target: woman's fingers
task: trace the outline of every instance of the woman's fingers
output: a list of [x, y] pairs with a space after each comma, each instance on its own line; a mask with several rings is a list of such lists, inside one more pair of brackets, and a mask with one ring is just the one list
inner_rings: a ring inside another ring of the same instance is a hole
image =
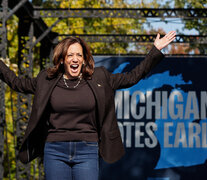
[[174, 40], [175, 39], [176, 31], [171, 31], [164, 36], [169, 40]]
[[156, 37], [156, 40], [160, 39], [160, 34], [158, 33]]
[[176, 33], [176, 31], [172, 31], [168, 32], [165, 36], [168, 36], [166, 37], [170, 36], [174, 36]]
[[175, 36], [171, 38], [169, 40], [171, 43], [176, 37]]
[[164, 38], [166, 38], [168, 44], [173, 41], [176, 37], [176, 31], [171, 31], [165, 35]]

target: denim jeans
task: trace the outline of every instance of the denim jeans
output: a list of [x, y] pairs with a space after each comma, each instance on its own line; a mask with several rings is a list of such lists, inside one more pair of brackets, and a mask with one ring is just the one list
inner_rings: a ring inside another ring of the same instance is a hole
[[99, 170], [98, 142], [89, 142], [81, 141], [79, 142], [46, 142], [44, 150], [44, 168], [46, 180], [98, 180]]

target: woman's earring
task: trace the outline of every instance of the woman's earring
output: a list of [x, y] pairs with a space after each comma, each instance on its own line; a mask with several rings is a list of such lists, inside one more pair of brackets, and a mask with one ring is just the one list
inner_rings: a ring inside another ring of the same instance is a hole
[[60, 63], [63, 64], [63, 62]]

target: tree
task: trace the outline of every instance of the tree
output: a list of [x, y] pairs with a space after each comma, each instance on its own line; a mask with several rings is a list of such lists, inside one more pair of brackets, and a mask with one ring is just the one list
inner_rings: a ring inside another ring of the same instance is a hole
[[[147, 20], [143, 19], [123, 18], [67, 18], [62, 20], [57, 26], [53, 28], [53, 31], [62, 34], [124, 34], [122, 35], [131, 34], [142, 34], [143, 30], [143, 23]], [[115, 8], [127, 8], [148, 7], [158, 7], [158, 3], [154, 0], [150, 3], [144, 3], [144, 1], [137, 3], [136, 1], [130, 2], [132, 1], [108, 0], [89, 0], [75, 1], [61, 0], [63, 1], [50, 2], [46, 1], [42, 3], [42, 7], [53, 7], [68, 8], [69, 11], [71, 7], [72, 8], [108, 8], [106, 7]], [[130, 53], [131, 46], [137, 46], [127, 43], [118, 43], [112, 42], [110, 43], [96, 42], [94, 43], [89, 43], [93, 54], [123, 54]], [[51, 26], [58, 18], [44, 18], [44, 20], [48, 26]], [[142, 48], [134, 48], [136, 51], [132, 53], [144, 53], [144, 54], [148, 51], [142, 45]], [[63, 37], [59, 37], [60, 41]]]
[[[206, 30], [207, 26], [207, 18], [194, 18], [192, 19], [182, 19], [182, 21], [184, 24], [184, 29], [192, 30], [193, 29], [197, 31], [199, 35], [203, 35], [206, 36], [207, 34]], [[175, 0], [174, 3], [174, 7], [177, 8], [186, 8], [184, 9], [191, 8], [191, 9], [198, 8], [207, 8], [207, 1], [205, 0], [198, 0], [200, 1], [194, 0]], [[185, 50], [188, 52], [192, 52], [195, 54], [202, 54], [207, 53], [207, 41], [204, 46], [204, 44], [189, 44], [189, 47]], [[170, 7], [171, 4], [172, 6], [172, 1], [168, 0], [167, 2], [167, 6]], [[179, 33], [182, 34], [182, 32]]]

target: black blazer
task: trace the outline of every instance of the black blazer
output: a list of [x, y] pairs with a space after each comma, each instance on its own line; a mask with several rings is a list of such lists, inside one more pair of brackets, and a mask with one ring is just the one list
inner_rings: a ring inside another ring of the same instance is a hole
[[[102, 158], [107, 162], [112, 163], [120, 159], [124, 154], [124, 147], [122, 143], [120, 132], [118, 127], [115, 113], [114, 96], [114, 92], [116, 89], [127, 88], [137, 83], [141, 79], [159, 62], [163, 59], [163, 55], [154, 45], [153, 47], [144, 60], [130, 72], [122, 74], [121, 73], [115, 74], [111, 74], [103, 67], [95, 68], [92, 78], [87, 81], [94, 94], [96, 101], [98, 113], [97, 122], [97, 126], [99, 137], [99, 152]], [[54, 88], [63, 74], [59, 74], [56, 78], [50, 79], [48, 78], [46, 70], [41, 71], [36, 78], [20, 78], [16, 76], [14, 72], [9, 69], [1, 60], [0, 62], [0, 79], [7, 83], [10, 87], [16, 91], [24, 93], [30, 93], [34, 94], [32, 109], [27, 128], [23, 140], [19, 155], [20, 160], [24, 163], [27, 163], [39, 156], [43, 155], [45, 140], [47, 134], [49, 111], [47, 107], [50, 96]]]

